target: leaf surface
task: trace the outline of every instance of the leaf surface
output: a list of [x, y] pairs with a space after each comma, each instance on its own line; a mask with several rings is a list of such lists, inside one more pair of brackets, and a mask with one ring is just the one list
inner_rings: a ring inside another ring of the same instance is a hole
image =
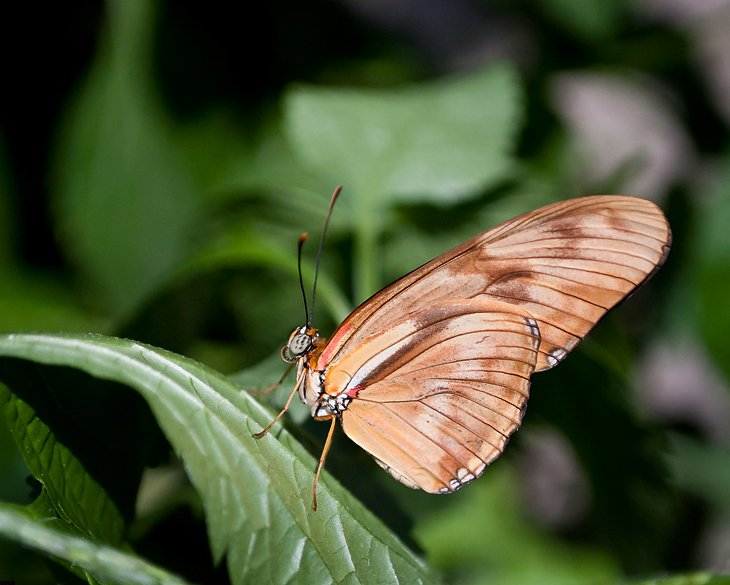
[[76, 367], [98, 378], [113, 380], [133, 387], [148, 401], [161, 427], [186, 465], [189, 475], [204, 500], [212, 549], [217, 561], [227, 554], [229, 571], [235, 583], [261, 582], [278, 583], [433, 582], [433, 577], [427, 567], [326, 472], [320, 483], [318, 512], [311, 510], [311, 490], [315, 460], [281, 427], [259, 442], [250, 435], [270, 421], [271, 413], [223, 376], [191, 360], [132, 341], [99, 336], [19, 335], [0, 336], [0, 355], [46, 364]]

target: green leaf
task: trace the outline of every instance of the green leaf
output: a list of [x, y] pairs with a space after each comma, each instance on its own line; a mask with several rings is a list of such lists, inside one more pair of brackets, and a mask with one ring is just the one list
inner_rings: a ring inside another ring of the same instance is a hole
[[79, 299], [61, 286], [57, 280], [44, 275], [18, 271], [11, 271], [0, 278], [0, 332], [38, 331], [87, 331], [101, 329], [105, 325], [80, 309]]
[[503, 462], [489, 471], [489, 480], [479, 482], [462, 494], [454, 504], [435, 513], [421, 515], [414, 533], [437, 567], [448, 573], [472, 575], [471, 579], [460, 580], [466, 585], [559, 585], [615, 582], [619, 569], [606, 553], [586, 546], [571, 545], [541, 532], [525, 517], [515, 493], [519, 491], [518, 478]]
[[318, 511], [311, 510], [311, 489], [316, 462], [281, 426], [258, 442], [250, 436], [270, 421], [272, 413], [219, 374], [185, 358], [127, 340], [95, 336], [17, 335], [0, 337], [0, 355], [31, 360], [38, 363], [76, 367], [96, 377], [113, 380], [133, 387], [148, 401], [161, 427], [186, 465], [192, 482], [203, 498], [214, 557], [219, 560], [227, 553], [229, 571], [235, 583], [259, 583], [430, 582], [434, 579], [425, 565], [326, 472], [320, 482]]
[[398, 227], [387, 245], [383, 255], [383, 262], [388, 281], [392, 281], [480, 232], [486, 231], [511, 218], [555, 201], [554, 197], [546, 194], [544, 188], [536, 187], [527, 191], [515, 191], [495, 201], [491, 201], [478, 208], [445, 210], [440, 211], [438, 224], [429, 224], [415, 228], [408, 225]]
[[615, 34], [621, 19], [627, 8], [627, 0], [604, 0], [603, 2], [577, 3], [570, 0], [541, 0], [539, 4], [543, 10], [568, 32], [582, 38], [587, 41], [596, 43], [609, 38]]
[[678, 519], [676, 493], [669, 479], [664, 456], [665, 447], [661, 430], [641, 419], [629, 397], [627, 384], [621, 381], [621, 370], [625, 370], [615, 351], [608, 359], [603, 356], [607, 347], [621, 349], [620, 337], [612, 336], [599, 341], [610, 333], [612, 319], [592, 332], [575, 353], [558, 368], [536, 375], [528, 409], [532, 417], [542, 418], [560, 431], [570, 443], [590, 485], [593, 505], [592, 521], [625, 569], [635, 574], [655, 569], [668, 545], [666, 538], [676, 529]]
[[512, 170], [513, 164], [510, 154], [519, 124], [522, 103], [514, 70], [504, 66], [495, 66], [475, 74], [392, 90], [377, 91], [299, 87], [290, 91], [285, 100], [285, 128], [293, 149], [303, 161], [335, 183], [343, 183], [346, 189], [340, 200], [351, 200], [353, 220], [356, 227], [356, 291], [358, 299], [363, 299], [379, 288], [377, 243], [387, 205], [403, 202], [453, 203], [474, 195], [506, 178]]
[[14, 438], [32, 474], [42, 485], [53, 513], [67, 526], [95, 539], [113, 544], [120, 543], [124, 527], [124, 521], [117, 506], [102, 487], [67, 446], [62, 443], [48, 426], [37, 414], [34, 408], [0, 385], [0, 403], [3, 407], [3, 414]]
[[[211, 242], [190, 260], [184, 270], [182, 276], [197, 274], [201, 272], [228, 266], [257, 266], [281, 269], [292, 276], [292, 289], [296, 286], [298, 274], [296, 254], [293, 249], [284, 248], [278, 242], [261, 231], [252, 229], [248, 224], [237, 224], [230, 227]], [[352, 307], [326, 272], [319, 274], [317, 288], [318, 298], [328, 310], [335, 321], [342, 321], [349, 313]], [[302, 264], [304, 284], [311, 290], [315, 271], [313, 263], [303, 258]]]
[[730, 501], [728, 497], [730, 490], [730, 447], [726, 446], [704, 444], [697, 440], [679, 434], [670, 436], [673, 456], [671, 461], [677, 483], [689, 491], [701, 497], [714, 505], [715, 509], [723, 516], [730, 518]]
[[518, 125], [521, 100], [515, 74], [509, 67], [498, 66], [471, 75], [392, 90], [323, 89], [312, 87], [297, 87], [286, 96], [285, 111], [288, 136], [297, 154], [311, 166], [342, 183], [358, 197], [381, 199], [388, 195], [389, 202], [430, 200], [444, 203], [458, 201], [502, 180], [512, 168], [508, 153], [513, 144]]
[[175, 146], [148, 70], [151, 62], [155, 2], [106, 2], [107, 27], [89, 76], [67, 115], [60, 134], [54, 188], [62, 240], [82, 273], [94, 284], [101, 303], [118, 314], [128, 311], [165, 279], [189, 249], [193, 223], [198, 213], [198, 198], [194, 182], [182, 156]]
[[[268, 392], [272, 386], [272, 382], [279, 380], [287, 369], [278, 352], [252, 366], [238, 372], [230, 377], [239, 386], [255, 393], [264, 391]], [[287, 375], [282, 384], [266, 395], [266, 402], [276, 408], [281, 408], [286, 402], [294, 385], [295, 372], [293, 368], [289, 368]], [[286, 414], [292, 420], [299, 424], [311, 417], [311, 413], [302, 402], [294, 400]]]
[[692, 310], [697, 311], [696, 324], [691, 322], [692, 327], [696, 325], [717, 365], [723, 372], [726, 378], [730, 380], [730, 346], [727, 333], [730, 328], [730, 306], [727, 301], [730, 284], [730, 237], [730, 189], [728, 181], [730, 177], [727, 164], [730, 160], [730, 154], [724, 156], [725, 164], [714, 178], [713, 183], [701, 200], [705, 204], [698, 205], [694, 237], [690, 240], [691, 255], [683, 268], [684, 272], [684, 280], [689, 286], [690, 300], [696, 295], [697, 302], [693, 303], [683, 297], [682, 311], [692, 316]]
[[72, 535], [51, 526], [43, 518], [34, 518], [32, 513], [19, 507], [0, 503], [0, 536], [46, 554], [56, 559], [64, 561], [87, 572], [87, 579], [90, 583], [100, 581], [106, 583], [115, 583], [135, 585], [183, 585], [185, 581], [134, 555], [87, 539]]

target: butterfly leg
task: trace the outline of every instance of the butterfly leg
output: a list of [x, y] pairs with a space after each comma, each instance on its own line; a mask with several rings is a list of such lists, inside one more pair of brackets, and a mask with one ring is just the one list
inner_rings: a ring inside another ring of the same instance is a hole
[[265, 388], [261, 390], [251, 390], [250, 393], [257, 395], [266, 395], [272, 392], [282, 385], [282, 384], [291, 371], [294, 366], [294, 363], [288, 365], [285, 371], [278, 381]]
[[331, 419], [331, 424], [325, 444], [321, 455], [319, 461], [313, 484], [313, 510], [317, 511], [317, 490], [318, 480], [332, 442], [337, 419], [334, 415]]
[[276, 416], [262, 431], [252, 434], [253, 438], [259, 439], [265, 436], [278, 420], [287, 412], [294, 397], [303, 381], [305, 370], [303, 370], [298, 377], [294, 387], [284, 407]]

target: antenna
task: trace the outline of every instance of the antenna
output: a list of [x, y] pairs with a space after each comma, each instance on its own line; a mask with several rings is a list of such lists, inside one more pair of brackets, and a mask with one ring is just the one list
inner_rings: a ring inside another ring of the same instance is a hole
[[309, 314], [306, 294], [303, 282], [302, 269], [302, 252], [303, 246], [308, 237], [308, 232], [303, 232], [300, 236], [298, 242], [298, 255], [297, 260], [299, 283], [304, 305], [305, 315], [305, 323], [309, 324]]
[[310, 327], [313, 319], [313, 314], [315, 303], [317, 284], [320, 261], [324, 241], [334, 206], [339, 195], [342, 190], [342, 186], [337, 186], [332, 194], [327, 215], [319, 242], [316, 258], [314, 282], [312, 296], [312, 305], [307, 322], [307, 326]]

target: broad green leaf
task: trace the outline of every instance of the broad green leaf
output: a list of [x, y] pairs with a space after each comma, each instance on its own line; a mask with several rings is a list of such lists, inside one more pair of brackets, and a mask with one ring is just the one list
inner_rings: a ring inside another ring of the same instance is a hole
[[188, 359], [131, 341], [97, 336], [18, 335], [0, 336], [0, 355], [46, 364], [76, 367], [98, 378], [113, 380], [133, 387], [148, 401], [161, 427], [186, 465], [192, 482], [204, 500], [213, 555], [218, 561], [226, 554], [233, 583], [279, 583], [430, 582], [434, 579], [425, 565], [326, 472], [320, 482], [318, 511], [311, 510], [311, 492], [315, 460], [280, 426], [260, 441], [250, 436], [268, 423], [273, 414], [224, 377]]
[[328, 89], [301, 86], [290, 91], [285, 100], [286, 125], [289, 139], [297, 155], [311, 166], [353, 191], [356, 197], [383, 200], [386, 196], [391, 204], [398, 201], [416, 201], [455, 202], [502, 180], [511, 170], [510, 152], [520, 120], [521, 97], [514, 72], [508, 67], [498, 65], [471, 75], [390, 90]]
[[333, 182], [346, 186], [341, 199], [350, 198], [356, 238], [356, 300], [361, 301], [380, 287], [378, 241], [388, 206], [401, 202], [451, 203], [462, 200], [492, 186], [509, 175], [513, 165], [510, 153], [520, 121], [522, 101], [515, 73], [506, 66], [496, 66], [471, 75], [390, 90], [325, 89], [301, 86], [290, 91], [285, 100], [285, 127], [294, 151], [303, 161]]
[[134, 555], [88, 539], [72, 535], [51, 526], [42, 518], [35, 518], [32, 513], [19, 507], [0, 503], [0, 537], [33, 549], [85, 571], [89, 582], [115, 583], [134, 585], [183, 585], [185, 581], [150, 563]]
[[32, 474], [41, 483], [55, 514], [66, 524], [80, 533], [101, 541], [113, 544], [120, 543], [125, 524], [118, 508], [103, 488], [88, 472], [70, 450], [57, 437], [31, 406], [0, 385], [0, 403], [3, 407], [3, 415]]
[[106, 3], [107, 26], [89, 75], [66, 116], [58, 142], [57, 170], [54, 188], [62, 240], [82, 274], [95, 285], [99, 303], [118, 314], [129, 310], [168, 276], [189, 249], [193, 223], [198, 212], [198, 197], [192, 177], [174, 143], [152, 82], [150, 70], [155, 2], [110, 2]]

